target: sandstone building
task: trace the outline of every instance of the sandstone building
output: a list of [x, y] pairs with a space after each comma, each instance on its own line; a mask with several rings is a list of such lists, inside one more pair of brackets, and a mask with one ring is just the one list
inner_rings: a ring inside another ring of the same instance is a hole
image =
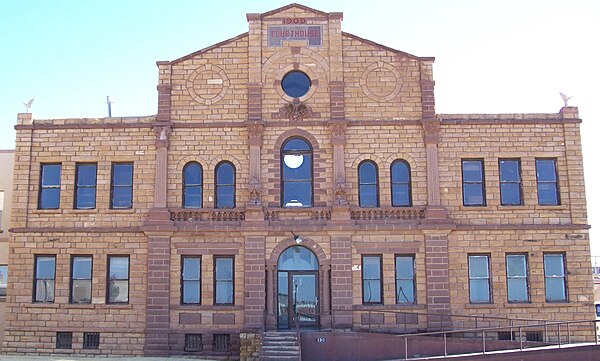
[[266, 13], [247, 15], [248, 32], [172, 61], [159, 61], [157, 116], [91, 119], [33, 119], [29, 113], [18, 116], [9, 261], [11, 266], [7, 300], [7, 326], [4, 353], [156, 355], [183, 354], [237, 357], [241, 335], [293, 328], [296, 311], [300, 327], [358, 329], [366, 327], [420, 330], [466, 327], [464, 319], [448, 315], [479, 315], [566, 320], [594, 318], [594, 309], [578, 108], [565, 107], [555, 114], [436, 114], [432, 57], [415, 56], [342, 31], [342, 13], [325, 13], [295, 3]]

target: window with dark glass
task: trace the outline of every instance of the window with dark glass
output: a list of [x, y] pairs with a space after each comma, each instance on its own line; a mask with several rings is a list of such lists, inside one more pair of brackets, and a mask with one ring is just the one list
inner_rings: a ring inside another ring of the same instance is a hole
[[185, 334], [185, 338], [184, 351], [193, 352], [198, 351], [202, 351], [203, 347], [202, 340], [202, 335], [200, 334]]
[[84, 332], [83, 335], [83, 348], [86, 349], [97, 349], [99, 348], [100, 340], [100, 333], [96, 332]]
[[203, 178], [201, 165], [196, 162], [189, 162], [183, 169], [183, 208], [202, 208]]
[[61, 164], [41, 164], [40, 185], [38, 203], [38, 209], [58, 209], [60, 205]]
[[71, 332], [57, 332], [56, 335], [56, 348], [59, 349], [71, 349], [72, 347], [72, 339], [73, 333]]
[[313, 153], [312, 148], [306, 140], [294, 137], [287, 140], [282, 146], [280, 163], [282, 184], [281, 186], [282, 198], [281, 207], [311, 207], [313, 204], [313, 168], [312, 163]]
[[538, 205], [559, 205], [560, 203], [559, 186], [556, 165], [556, 159], [536, 159], [536, 173], [537, 183]]
[[378, 172], [377, 165], [372, 161], [367, 160], [360, 163], [358, 167], [359, 189], [359, 207], [379, 207], [378, 182]]
[[91, 303], [92, 275], [92, 256], [73, 256], [71, 260], [71, 282], [70, 303]]
[[108, 258], [107, 303], [129, 303], [129, 256], [109, 256]]
[[500, 185], [500, 189], [501, 205], [523, 205], [522, 200], [521, 167], [519, 159], [499, 159]]
[[213, 341], [212, 345], [213, 347], [213, 351], [218, 352], [225, 352], [230, 351], [231, 344], [230, 339], [230, 334], [213, 334]]
[[231, 256], [215, 256], [214, 261], [214, 305], [234, 305], [234, 258]]
[[470, 303], [491, 303], [491, 287], [489, 265], [489, 255], [469, 255], [468, 259], [469, 291]]
[[6, 265], [0, 265], [0, 296], [6, 296], [7, 283], [8, 273], [8, 266]]
[[396, 304], [412, 304], [416, 303], [415, 291], [416, 285], [414, 259], [414, 255], [398, 255], [395, 257], [396, 291]]
[[133, 192], [133, 163], [113, 163], [112, 168], [111, 191], [111, 197], [110, 208], [115, 209], [125, 209], [132, 208]]
[[311, 86], [311, 81], [309, 77], [304, 72], [295, 70], [287, 73], [282, 79], [281, 84], [284, 93], [293, 98], [298, 98], [304, 96], [309, 90]]
[[363, 299], [363, 304], [383, 304], [383, 296], [382, 291], [383, 287], [382, 282], [382, 259], [381, 255], [364, 255], [362, 258], [362, 277]]
[[35, 256], [35, 268], [34, 273], [35, 277], [34, 284], [34, 302], [54, 302], [55, 292], [55, 273], [56, 257], [52, 255], [52, 256], [41, 255], [39, 256]]
[[182, 268], [181, 273], [181, 304], [201, 304], [201, 257], [184, 256], [181, 260], [181, 264]]
[[565, 255], [562, 253], [545, 253], [544, 258], [545, 292], [547, 302], [567, 302], [567, 287], [566, 278]]
[[462, 177], [463, 199], [463, 206], [486, 206], [485, 185], [484, 164], [482, 159], [462, 159]]
[[235, 168], [233, 164], [229, 162], [221, 162], [216, 166], [215, 171], [216, 186], [215, 189], [215, 208], [235, 208]]
[[409, 164], [403, 160], [395, 160], [391, 166], [391, 181], [392, 203], [392, 207], [412, 206], [411, 181], [411, 173]]
[[524, 254], [511, 254], [506, 256], [507, 289], [508, 298], [508, 302], [529, 302], [528, 272], [527, 265], [527, 256]]
[[76, 167], [75, 192], [74, 207], [76, 209], [94, 209], [96, 206], [96, 186], [97, 164], [77, 164]]

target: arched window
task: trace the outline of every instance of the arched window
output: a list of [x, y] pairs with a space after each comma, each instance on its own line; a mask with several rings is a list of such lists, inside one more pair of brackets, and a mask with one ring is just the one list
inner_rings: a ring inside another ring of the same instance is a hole
[[202, 208], [202, 199], [203, 173], [202, 166], [196, 162], [188, 162], [183, 169], [183, 208]]
[[391, 166], [391, 182], [392, 202], [392, 206], [398, 207], [403, 206], [412, 206], [411, 184], [410, 165], [404, 160], [395, 160]]
[[215, 169], [215, 180], [216, 184], [215, 189], [215, 208], [235, 208], [235, 168], [233, 164], [226, 161], [218, 163]]
[[313, 204], [313, 170], [312, 163], [313, 153], [311, 145], [305, 139], [297, 137], [289, 138], [282, 146], [280, 163], [281, 171], [281, 190], [282, 194], [281, 203], [282, 207], [311, 207]]
[[308, 270], [317, 271], [318, 269], [318, 260], [312, 251], [302, 246], [293, 246], [286, 249], [279, 257], [277, 265], [277, 270], [280, 271], [310, 271]]
[[378, 171], [377, 166], [373, 161], [365, 160], [359, 164], [358, 169], [359, 191], [359, 207], [379, 207], [378, 184]]

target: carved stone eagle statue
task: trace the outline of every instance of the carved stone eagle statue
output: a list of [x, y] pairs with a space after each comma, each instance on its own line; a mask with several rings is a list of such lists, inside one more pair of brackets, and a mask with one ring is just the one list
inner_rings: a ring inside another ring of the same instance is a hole
[[25, 105], [26, 111], [24, 112], [29, 113], [29, 111], [31, 107], [34, 100], [34, 98], [32, 98], [27, 102], [23, 102], [24, 107]]
[[568, 102], [572, 97], [573, 96], [568, 96], [564, 94], [561, 92], [559, 92], [559, 93], [562, 98], [564, 102], [564, 106], [566, 107], [568, 106]]

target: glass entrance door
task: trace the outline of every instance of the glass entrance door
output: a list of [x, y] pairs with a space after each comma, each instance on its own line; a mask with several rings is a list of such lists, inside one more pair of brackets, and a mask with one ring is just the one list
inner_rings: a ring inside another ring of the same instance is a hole
[[318, 323], [318, 271], [280, 271], [278, 274], [278, 327], [281, 329], [289, 329], [295, 327], [294, 320], [297, 314], [299, 326], [304, 327], [317, 327]]

